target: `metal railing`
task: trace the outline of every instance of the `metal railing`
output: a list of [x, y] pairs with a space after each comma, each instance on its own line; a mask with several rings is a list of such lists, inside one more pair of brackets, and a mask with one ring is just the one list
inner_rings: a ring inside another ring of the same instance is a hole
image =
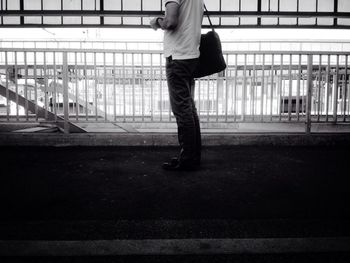
[[[100, 122], [132, 123], [141, 122], [174, 122], [174, 117], [170, 110], [163, 54], [155, 50], [58, 49], [37, 49], [0, 48], [1, 95], [0, 100], [3, 109], [0, 114], [7, 121], [28, 121], [48, 118], [49, 113], [54, 113], [53, 121], [59, 121], [58, 117], [63, 118], [65, 123]], [[201, 122], [221, 122], [225, 123], [244, 122], [273, 122], [306, 123], [306, 132], [310, 132], [311, 122], [349, 122], [350, 101], [348, 64], [349, 52], [240, 51], [232, 52], [225, 51], [224, 56], [228, 66], [226, 70], [218, 74], [196, 80], [195, 99]], [[35, 102], [35, 109], [29, 110], [29, 102]], [[44, 115], [38, 115], [39, 110], [44, 110]], [[70, 128], [65, 125], [67, 133]]]
[[[46, 40], [22, 40], [0, 39], [0, 48], [38, 48], [67, 49], [84, 49], [125, 50], [163, 50], [163, 45], [162, 41], [128, 41], [106, 40], [74, 40], [70, 39]], [[346, 40], [339, 40], [335, 39], [329, 40], [285, 40], [271, 39], [269, 40], [222, 40], [222, 46], [223, 50], [228, 51], [232, 50], [239, 51], [327, 51], [350, 52], [350, 41]]]

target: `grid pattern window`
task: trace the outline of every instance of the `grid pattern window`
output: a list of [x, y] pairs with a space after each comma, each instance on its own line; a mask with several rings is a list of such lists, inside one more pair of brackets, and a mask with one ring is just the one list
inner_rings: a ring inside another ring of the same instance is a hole
[[[164, 0], [0, 0], [0, 27], [31, 27], [35, 26], [50, 27], [129, 27], [144, 28], [149, 27], [150, 17], [164, 15]], [[350, 28], [350, 0], [227, 0], [205, 0], [206, 4], [214, 26], [220, 28], [250, 27], [287, 28], [291, 27], [302, 28]], [[203, 27], [208, 28], [210, 23], [204, 18]]]

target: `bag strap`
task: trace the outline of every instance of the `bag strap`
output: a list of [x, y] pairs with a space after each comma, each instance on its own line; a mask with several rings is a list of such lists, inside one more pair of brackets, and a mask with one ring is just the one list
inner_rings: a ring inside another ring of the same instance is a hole
[[210, 25], [212, 30], [215, 31], [211, 21], [210, 17], [208, 13], [208, 10], [205, 4], [204, 5], [204, 9], [205, 7], [206, 14], [208, 18], [209, 22]]

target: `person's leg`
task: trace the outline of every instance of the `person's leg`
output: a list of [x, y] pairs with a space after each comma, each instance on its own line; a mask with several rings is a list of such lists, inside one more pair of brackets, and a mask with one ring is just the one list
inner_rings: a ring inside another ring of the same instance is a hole
[[195, 158], [199, 165], [201, 158], [201, 150], [202, 146], [201, 139], [200, 122], [195, 103], [194, 99], [195, 89], [195, 81], [192, 77], [191, 82], [191, 84], [192, 110], [195, 126], [196, 140], [196, 148], [195, 146], [196, 152], [196, 156]]
[[167, 77], [169, 92], [171, 107], [177, 122], [178, 128], [178, 138], [181, 149], [179, 159], [179, 164], [186, 164], [193, 163], [196, 158], [197, 153], [196, 148], [197, 141], [196, 136], [196, 121], [193, 114], [194, 110], [193, 108], [194, 104], [191, 94], [191, 75], [194, 69], [197, 64], [197, 60], [173, 60], [167, 63]]

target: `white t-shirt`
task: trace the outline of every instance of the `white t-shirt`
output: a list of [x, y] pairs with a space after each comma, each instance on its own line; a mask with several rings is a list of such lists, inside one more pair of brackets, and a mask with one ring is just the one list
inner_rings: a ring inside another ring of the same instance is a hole
[[173, 59], [177, 59], [181, 60], [186, 59], [191, 59], [198, 58], [200, 55], [199, 49], [201, 34], [201, 28], [203, 17], [203, 0], [165, 0], [165, 5], [170, 2], [176, 2], [179, 6], [179, 11], [178, 24], [175, 30], [165, 30], [164, 35], [164, 56], [167, 57], [172, 56]]

